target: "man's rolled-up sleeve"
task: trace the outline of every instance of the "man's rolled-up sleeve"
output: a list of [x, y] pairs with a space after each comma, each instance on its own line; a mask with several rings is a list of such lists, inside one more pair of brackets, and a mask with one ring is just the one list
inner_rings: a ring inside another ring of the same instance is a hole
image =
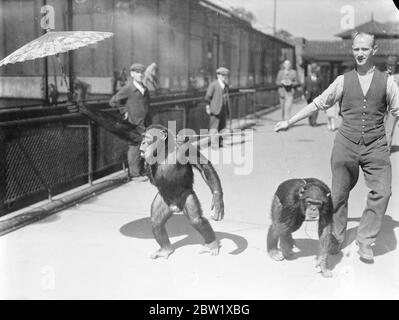
[[313, 100], [313, 102], [319, 110], [325, 110], [331, 107], [336, 103], [341, 100], [343, 93], [344, 78], [342, 75], [337, 77], [333, 83], [331, 83], [329, 87], [323, 92]]
[[395, 81], [394, 80], [393, 76], [389, 76], [387, 82], [387, 105], [388, 103], [389, 110], [393, 116], [398, 117], [399, 117], [399, 87]]

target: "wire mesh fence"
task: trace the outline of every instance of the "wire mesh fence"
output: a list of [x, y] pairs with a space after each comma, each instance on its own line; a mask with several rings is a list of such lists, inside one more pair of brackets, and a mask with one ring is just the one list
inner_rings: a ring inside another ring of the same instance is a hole
[[[44, 116], [41, 112], [39, 117], [30, 116], [24, 119], [19, 118], [12, 120], [8, 117], [3, 117], [6, 121], [0, 121], [0, 216], [47, 198], [51, 200], [53, 196], [79, 186], [92, 183], [93, 180], [122, 169], [126, 160], [127, 142], [113, 135], [82, 116], [73, 116], [63, 113], [51, 112], [49, 116]], [[209, 119], [205, 112], [204, 102], [197, 98], [187, 98], [158, 103], [152, 108], [152, 122], [167, 126], [169, 121], [175, 121], [177, 133], [184, 128], [189, 128], [199, 133], [200, 128], [208, 128]], [[278, 97], [275, 88], [265, 88], [261, 89], [237, 91], [230, 96], [231, 118], [241, 118], [261, 109], [278, 103]], [[96, 102], [98, 108], [104, 109], [108, 108], [107, 101]]]

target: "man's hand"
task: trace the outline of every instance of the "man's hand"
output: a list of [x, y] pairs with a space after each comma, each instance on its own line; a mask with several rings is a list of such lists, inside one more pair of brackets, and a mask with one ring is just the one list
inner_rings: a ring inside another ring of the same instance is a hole
[[274, 131], [279, 132], [277, 131], [286, 130], [289, 128], [289, 124], [288, 121], [281, 121], [277, 123], [274, 128]]
[[211, 114], [210, 107], [210, 105], [206, 105], [206, 112], [209, 116]]
[[292, 81], [289, 79], [284, 79], [280, 82], [285, 86], [287, 86], [292, 85]]
[[223, 198], [222, 194], [218, 192], [214, 192], [212, 201], [211, 210], [215, 209], [214, 210], [214, 212], [211, 216], [212, 219], [216, 221], [219, 221], [223, 219], [224, 217], [224, 205]]

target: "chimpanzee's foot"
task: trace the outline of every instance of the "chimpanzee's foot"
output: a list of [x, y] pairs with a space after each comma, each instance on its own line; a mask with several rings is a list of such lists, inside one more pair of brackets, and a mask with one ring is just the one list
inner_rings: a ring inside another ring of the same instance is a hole
[[214, 241], [208, 244], [205, 244], [203, 250], [202, 249], [201, 253], [209, 253], [212, 255], [210, 256], [215, 256], [219, 254], [220, 246], [220, 244], [218, 240], [214, 240]]
[[168, 259], [170, 255], [174, 252], [174, 249], [171, 247], [164, 247], [166, 248], [161, 248], [153, 253], [150, 257], [151, 259], [155, 259], [161, 257], [167, 259]]
[[329, 278], [333, 276], [332, 271], [328, 269], [327, 261], [327, 257], [325, 256], [320, 256], [322, 257], [318, 257], [318, 260], [316, 266], [317, 272], [322, 274], [323, 277]]
[[273, 260], [280, 261], [284, 260], [284, 256], [283, 256], [282, 252], [276, 249], [277, 250], [271, 250], [269, 253], [269, 255]]
[[283, 257], [288, 260], [293, 259], [295, 255], [295, 253], [291, 250], [287, 251], [289, 250], [286, 251], [282, 250]]

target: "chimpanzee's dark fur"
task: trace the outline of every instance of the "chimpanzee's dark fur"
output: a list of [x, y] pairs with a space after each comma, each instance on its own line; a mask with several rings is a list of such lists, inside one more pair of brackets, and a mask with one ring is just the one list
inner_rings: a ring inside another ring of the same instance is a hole
[[[271, 209], [271, 217], [272, 223], [269, 229], [267, 237], [267, 250], [270, 256], [277, 261], [292, 256], [293, 252], [294, 241], [292, 237], [292, 233], [299, 229], [306, 217], [306, 213], [318, 216], [318, 232], [320, 244], [320, 249], [318, 263], [321, 269], [323, 276], [330, 277], [332, 272], [328, 270], [327, 260], [328, 254], [335, 250], [338, 244], [331, 231], [333, 208], [331, 197], [331, 192], [327, 185], [318, 179], [312, 178], [304, 179], [292, 179], [285, 181], [279, 185], [273, 199]], [[281, 251], [277, 248], [279, 240]]]

